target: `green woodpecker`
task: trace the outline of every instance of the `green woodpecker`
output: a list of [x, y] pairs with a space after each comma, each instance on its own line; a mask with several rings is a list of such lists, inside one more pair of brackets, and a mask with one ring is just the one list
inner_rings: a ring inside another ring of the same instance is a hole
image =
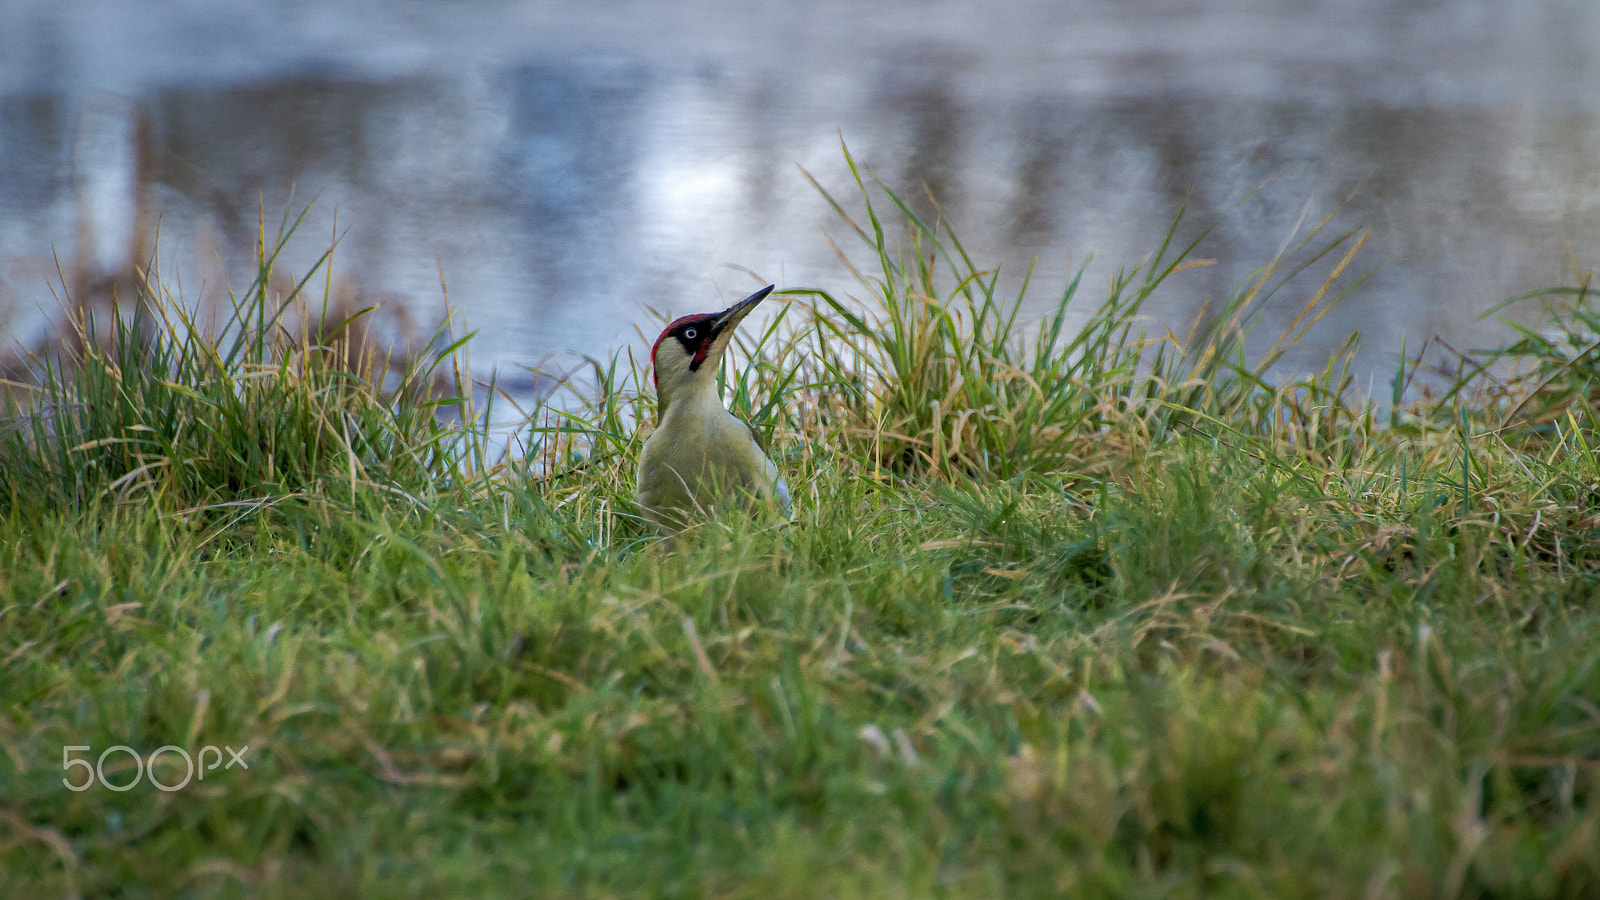
[[636, 501], [646, 517], [659, 526], [675, 529], [686, 525], [692, 516], [714, 512], [717, 499], [739, 491], [776, 504], [787, 517], [790, 509], [789, 487], [758, 441], [753, 428], [725, 409], [716, 380], [725, 352], [740, 321], [774, 289], [770, 284], [722, 312], [684, 316], [673, 321], [663, 330], [652, 348], [651, 359], [659, 406], [657, 427], [646, 441], [640, 457]]

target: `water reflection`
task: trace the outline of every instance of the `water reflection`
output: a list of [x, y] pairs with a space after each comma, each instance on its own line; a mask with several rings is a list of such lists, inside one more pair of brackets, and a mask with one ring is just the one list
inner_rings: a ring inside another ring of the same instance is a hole
[[[1489, 23], [1451, 25], [1431, 48], [1415, 39], [1438, 22], [1384, 3], [1377, 25], [1291, 29], [1282, 17], [1204, 17], [1191, 10], [1143, 20], [1084, 4], [1107, 19], [1100, 38], [1051, 19], [1041, 2], [1023, 23], [1035, 55], [1055, 35], [1065, 47], [1032, 72], [995, 58], [1009, 48], [952, 42], [890, 43], [886, 25], [873, 33], [894, 51], [854, 57], [850, 66], [807, 68], [808, 37], [780, 61], [728, 50], [666, 60], [654, 52], [581, 53], [534, 47], [454, 66], [415, 64], [387, 73], [310, 74], [290, 57], [230, 84], [183, 76], [117, 94], [76, 88], [50, 72], [49, 53], [0, 96], [0, 301], [12, 310], [4, 330], [27, 341], [46, 321], [56, 256], [104, 281], [145, 253], [150, 223], [159, 220], [164, 270], [181, 273], [192, 300], [246, 282], [259, 203], [270, 219], [316, 202], [281, 263], [303, 270], [341, 233], [336, 276], [403, 312], [396, 327], [428, 331], [444, 312], [441, 274], [467, 325], [481, 331], [472, 351], [478, 368], [534, 363], [557, 350], [599, 354], [628, 341], [650, 306], [673, 312], [718, 305], [750, 284], [734, 263], [784, 285], [853, 290], [821, 232], [844, 233], [795, 165], [846, 191], [837, 137], [930, 215], [934, 196], [976, 257], [1018, 274], [1037, 256], [1035, 303], [1051, 303], [1071, 264], [1093, 256], [1085, 293], [1096, 299], [1111, 273], [1148, 255], [1181, 205], [1190, 208], [1180, 241], [1215, 223], [1199, 253], [1218, 262], [1174, 281], [1156, 318], [1177, 328], [1207, 300], [1219, 301], [1306, 224], [1331, 216], [1330, 231], [1369, 227], [1374, 236], [1358, 267], [1374, 273], [1288, 365], [1313, 363], [1355, 327], [1366, 335], [1360, 363], [1381, 379], [1391, 369], [1401, 336], [1443, 335], [1468, 347], [1492, 335], [1478, 314], [1509, 294], [1570, 279], [1600, 262], [1600, 116], [1549, 68], [1515, 80], [1497, 62], [1480, 78], [1455, 55], [1548, 40], [1551, 64], [1576, 79], [1597, 74], [1593, 56], [1571, 30], [1598, 16], [1551, 3], [1499, 33], [1492, 3], [1473, 6]], [[1278, 28], [1279, 56], [1254, 59], [1236, 50], [1255, 28]], [[1314, 278], [1275, 297], [1278, 323], [1287, 322], [1316, 284]]]

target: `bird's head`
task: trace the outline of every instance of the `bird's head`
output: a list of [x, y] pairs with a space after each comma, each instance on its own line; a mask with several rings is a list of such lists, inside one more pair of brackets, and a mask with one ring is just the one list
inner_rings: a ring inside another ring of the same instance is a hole
[[771, 284], [721, 312], [687, 315], [674, 320], [661, 333], [651, 350], [651, 362], [661, 413], [664, 417], [670, 401], [698, 390], [716, 391], [716, 379], [725, 351], [740, 321], [775, 288]]

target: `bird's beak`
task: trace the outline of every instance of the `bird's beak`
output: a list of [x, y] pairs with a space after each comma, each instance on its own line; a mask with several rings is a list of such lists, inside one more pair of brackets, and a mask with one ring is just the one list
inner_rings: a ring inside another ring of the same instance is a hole
[[718, 315], [713, 322], [714, 333], [719, 335], [735, 328], [744, 317], [765, 299], [774, 289], [774, 285], [768, 285], [740, 301]]

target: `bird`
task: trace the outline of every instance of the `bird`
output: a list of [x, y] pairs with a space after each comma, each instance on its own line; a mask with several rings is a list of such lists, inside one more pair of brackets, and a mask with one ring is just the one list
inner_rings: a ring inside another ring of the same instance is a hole
[[775, 289], [769, 285], [720, 312], [693, 314], [674, 319], [660, 334], [651, 349], [651, 364], [658, 401], [657, 427], [646, 440], [639, 459], [636, 502], [646, 520], [665, 530], [683, 530], [695, 517], [715, 514], [717, 501], [742, 494], [776, 506], [787, 519], [792, 515], [789, 487], [749, 424], [728, 412], [716, 380], [725, 353], [740, 322]]

